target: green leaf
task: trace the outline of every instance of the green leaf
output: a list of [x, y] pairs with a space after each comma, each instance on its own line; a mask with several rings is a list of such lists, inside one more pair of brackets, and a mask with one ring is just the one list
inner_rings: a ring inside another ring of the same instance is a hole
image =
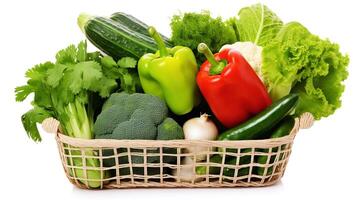
[[52, 116], [51, 112], [40, 107], [35, 106], [35, 107], [24, 114], [21, 119], [22, 121], [23, 126], [26, 131], [28, 136], [33, 140], [36, 142], [37, 142], [41, 141], [41, 137], [37, 128], [37, 123], [40, 123], [45, 119]]
[[47, 108], [51, 107], [51, 99], [49, 91], [49, 87], [47, 87], [47, 82], [46, 84], [47, 76], [47, 71], [53, 69], [54, 65], [54, 64], [50, 62], [46, 62], [46, 63], [39, 64], [28, 70], [27, 69], [26, 75], [29, 79], [27, 83], [27, 85], [18, 87], [15, 90], [16, 95], [16, 99], [17, 101], [21, 101], [25, 100], [28, 96], [29, 94], [34, 93], [34, 104]]
[[102, 66], [103, 72], [106, 77], [116, 79], [120, 78], [120, 74], [118, 65], [117, 64], [112, 57], [108, 56], [103, 56], [105, 57], [102, 57], [100, 62]]
[[32, 68], [26, 71], [25, 76], [30, 79], [38, 81], [44, 81], [44, 80], [46, 77], [46, 73], [49, 69], [53, 68], [54, 64], [50, 62], [46, 62], [41, 64], [36, 65]]
[[65, 65], [60, 64], [56, 64], [56, 66], [52, 68], [47, 71], [47, 84], [53, 87], [57, 87], [57, 86], [62, 78], [64, 74], [64, 72], [68, 67]]
[[135, 67], [137, 63], [137, 62], [134, 58], [128, 57], [124, 57], [122, 58], [118, 61], [118, 63], [119, 67], [124, 68], [135, 68]]
[[41, 82], [37, 86], [33, 87], [35, 88], [34, 95], [34, 101], [33, 103], [38, 106], [49, 109], [50, 108], [54, 105], [52, 105], [51, 94], [51, 88], [46, 84]]
[[68, 83], [68, 88], [74, 93], [72, 94], [77, 94], [82, 90], [89, 90], [98, 83], [98, 81], [103, 75], [100, 64], [96, 62], [92, 61], [87, 61], [85, 62], [78, 63], [75, 65], [70, 67], [64, 75], [63, 79], [66, 79], [65, 83]]
[[71, 45], [66, 48], [62, 50], [59, 51], [56, 55], [56, 63], [61, 64], [75, 64], [77, 61], [77, 50], [75, 46], [76, 45]]
[[76, 58], [78, 62], [82, 62], [87, 61], [87, 43], [86, 41], [82, 41], [78, 44], [77, 49], [78, 49]]
[[268, 7], [262, 4], [255, 4], [255, 5], [248, 7], [243, 8], [239, 11], [238, 15], [238, 19], [236, 23], [240, 41], [249, 41], [253, 42], [258, 45], [264, 46], [272, 40], [280, 29], [283, 24], [276, 14], [271, 11]]
[[34, 92], [33, 88], [29, 85], [23, 85], [25, 86], [20, 86], [15, 88], [16, 97], [16, 101], [24, 101], [27, 97], [27, 96], [33, 92]]
[[100, 52], [96, 51], [97, 52], [93, 52], [87, 53], [87, 60], [90, 61], [95, 61], [99, 63], [101, 58], [101, 56]]
[[99, 92], [99, 95], [102, 97], [108, 97], [113, 91], [117, 86], [117, 82], [113, 79], [108, 78], [106, 77], [102, 77], [99, 81], [98, 79], [98, 83], [93, 85], [92, 88], [93, 91]]

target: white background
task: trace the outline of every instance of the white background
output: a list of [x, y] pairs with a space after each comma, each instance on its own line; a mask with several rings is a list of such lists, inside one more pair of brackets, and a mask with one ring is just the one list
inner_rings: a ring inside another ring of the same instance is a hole
[[43, 133], [43, 143], [36, 144], [27, 138], [20, 122], [20, 116], [30, 108], [29, 100], [25, 103], [16, 103], [14, 99], [14, 87], [25, 83], [24, 72], [35, 64], [48, 60], [53, 60], [56, 52], [72, 43], [77, 43], [84, 38], [76, 23], [76, 17], [81, 11], [99, 15], [108, 15], [116, 11], [123, 11], [131, 14], [151, 25], [156, 26], [158, 30], [168, 35], [170, 34], [170, 16], [181, 11], [198, 11], [202, 9], [210, 10], [214, 16], [221, 15], [225, 18], [235, 15], [241, 7], [251, 4], [257, 1], [228, 0], [214, 1], [189, 0], [165, 1], [120, 1], [78, 0], [68, 1], [22, 1], [12, 0], [10, 1], [1, 1], [0, 10], [0, 83], [1, 92], [0, 99], [0, 121], [1, 125], [0, 142], [1, 153], [0, 166], [0, 199], [140, 199], [274, 199], [328, 198], [335, 199], [356, 199], [357, 179], [356, 145], [357, 139], [356, 123], [357, 101], [356, 89], [357, 84], [356, 57], [357, 34], [356, 27], [357, 11], [353, 1], [314, 1], [310, 0], [288, 1], [263, 1], [285, 22], [296, 20], [302, 23], [312, 32], [340, 44], [342, 52], [348, 52], [351, 59], [349, 70], [350, 75], [346, 82], [346, 90], [343, 96], [343, 107], [332, 116], [317, 122], [311, 129], [300, 131], [296, 138], [293, 152], [284, 177], [277, 185], [264, 188], [204, 189], [139, 189], [95, 191], [80, 190], [72, 186], [66, 178], [61, 165], [53, 135]]

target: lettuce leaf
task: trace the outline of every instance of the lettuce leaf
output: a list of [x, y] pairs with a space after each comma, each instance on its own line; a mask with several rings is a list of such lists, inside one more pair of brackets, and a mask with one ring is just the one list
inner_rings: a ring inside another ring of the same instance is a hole
[[348, 56], [342, 55], [337, 44], [333, 44], [328, 40], [323, 40], [312, 34], [303, 26], [297, 22], [292, 22], [284, 25], [273, 40], [263, 49], [263, 59], [262, 72], [271, 96], [274, 101], [292, 92], [300, 94], [300, 100], [295, 113], [311, 112], [314, 116], [316, 120], [333, 114], [335, 110], [341, 106], [340, 98], [344, 90], [343, 80], [348, 77], [347, 67], [349, 60]]
[[276, 14], [271, 11], [268, 7], [262, 4], [256, 4], [251, 6], [243, 8], [239, 11], [238, 16], [238, 20], [234, 20], [230, 19], [229, 22], [233, 27], [237, 34], [240, 41], [250, 41], [260, 46], [264, 46], [272, 40], [283, 25], [283, 23]]
[[212, 52], [218, 52], [223, 45], [233, 43], [237, 40], [235, 32], [230, 24], [224, 22], [220, 16], [216, 18], [212, 17], [209, 11], [203, 11], [199, 13], [190, 12], [178, 15], [174, 15], [171, 20], [170, 27], [171, 25], [172, 35], [171, 40], [174, 45], [186, 46], [192, 49], [199, 64], [204, 62], [206, 60], [205, 56], [197, 51], [197, 47], [199, 43], [204, 42], [211, 48]]

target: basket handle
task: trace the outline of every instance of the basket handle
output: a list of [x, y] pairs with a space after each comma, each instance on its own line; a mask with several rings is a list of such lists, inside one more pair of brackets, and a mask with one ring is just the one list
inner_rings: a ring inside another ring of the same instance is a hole
[[47, 132], [47, 133], [51, 133], [56, 134], [60, 132], [60, 122], [57, 120], [51, 117], [52, 118], [47, 118], [41, 123], [43, 130]]
[[302, 129], [307, 129], [311, 127], [312, 127], [312, 126], [314, 122], [314, 118], [312, 114], [308, 112], [306, 112], [302, 114], [299, 119], [299, 127]]

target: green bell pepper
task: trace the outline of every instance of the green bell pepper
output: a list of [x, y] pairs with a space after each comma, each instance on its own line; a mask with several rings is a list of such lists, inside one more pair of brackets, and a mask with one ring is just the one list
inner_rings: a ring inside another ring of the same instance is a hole
[[157, 96], [164, 100], [172, 112], [178, 115], [183, 115], [188, 113], [192, 110], [194, 106], [198, 104], [200, 99], [199, 95], [199, 91], [195, 80], [198, 69], [195, 57], [191, 49], [187, 47], [179, 46], [172, 48], [166, 48], [166, 47], [161, 37], [153, 27], [149, 27], [148, 31], [152, 38], [156, 41], [159, 50], [155, 54], [149, 53], [142, 56], [138, 63], [139, 78], [145, 93]]

